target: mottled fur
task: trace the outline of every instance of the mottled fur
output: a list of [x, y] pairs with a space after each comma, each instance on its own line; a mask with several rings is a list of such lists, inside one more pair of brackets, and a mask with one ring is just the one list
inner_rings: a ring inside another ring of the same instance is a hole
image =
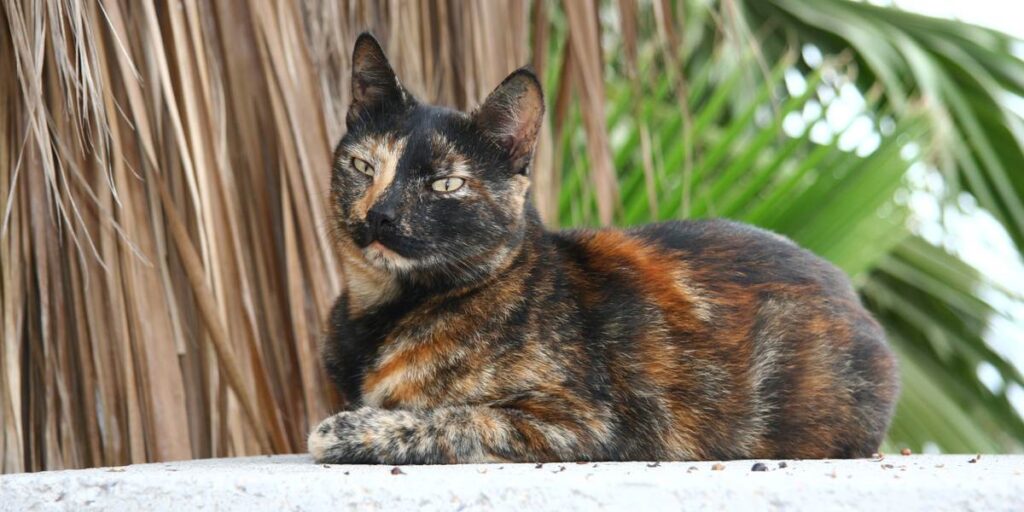
[[[345, 136], [338, 147], [332, 181], [332, 220], [349, 287], [334, 306], [322, 354], [326, 368], [353, 408], [324, 420], [309, 436], [309, 449], [319, 462], [392, 464], [524, 461], [862, 457], [876, 451], [887, 427], [898, 391], [896, 364], [878, 324], [864, 310], [845, 276], [838, 269], [776, 234], [724, 220], [663, 223], [626, 230], [545, 231], [528, 199], [528, 169], [544, 107], [539, 84], [529, 71], [515, 71], [473, 115], [417, 103], [399, 84], [375, 40], [364, 34], [356, 44], [353, 86], [356, 92]], [[466, 185], [451, 193], [436, 193], [430, 183], [448, 176], [464, 177]], [[373, 178], [352, 169], [354, 155], [376, 167]]]

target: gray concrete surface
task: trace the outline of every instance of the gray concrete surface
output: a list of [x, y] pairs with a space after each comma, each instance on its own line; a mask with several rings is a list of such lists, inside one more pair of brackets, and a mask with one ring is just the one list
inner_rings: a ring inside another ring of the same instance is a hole
[[786, 461], [783, 469], [777, 461], [761, 461], [768, 471], [751, 472], [754, 461], [732, 461], [715, 470], [715, 463], [662, 463], [512, 464], [443, 466], [354, 466], [314, 464], [308, 456], [290, 455], [135, 465], [124, 467], [0, 476], [0, 511], [27, 510], [246, 510], [562, 510], [813, 510], [991, 510], [1024, 511], [1024, 456], [985, 455], [972, 463], [970, 455], [920, 456], [889, 455], [882, 460], [828, 461]]

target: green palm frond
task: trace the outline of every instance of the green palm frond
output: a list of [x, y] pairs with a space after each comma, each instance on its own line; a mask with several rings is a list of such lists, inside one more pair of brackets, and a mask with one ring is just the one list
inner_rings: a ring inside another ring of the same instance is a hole
[[[911, 212], [899, 197], [909, 192], [908, 171], [915, 167], [940, 170], [948, 185], [940, 201], [948, 204], [964, 191], [1005, 225], [1019, 247], [1024, 247], [1020, 208], [1024, 182], [1020, 115], [1007, 106], [1006, 97], [1024, 98], [1024, 64], [1010, 53], [1012, 38], [986, 29], [848, 1], [752, 0], [720, 3], [682, 2], [674, 14], [686, 22], [686, 37], [675, 62], [660, 39], [641, 41], [635, 79], [618, 59], [611, 59], [608, 72], [608, 122], [620, 193], [615, 222], [628, 225], [664, 219], [716, 216], [738, 219], [782, 233], [837, 264], [853, 277], [869, 308], [880, 318], [901, 358], [904, 391], [887, 445], [922, 449], [928, 442], [945, 451], [1015, 451], [1024, 443], [1024, 423], [1003, 390], [989, 390], [978, 377], [978, 365], [991, 364], [1006, 383], [1022, 383], [1018, 368], [984, 342], [985, 328], [998, 311], [982, 298], [981, 288], [995, 286], [956, 257], [912, 234]], [[598, 217], [595, 195], [589, 189], [587, 153], [579, 113], [569, 109], [560, 139], [562, 178], [558, 222], [564, 225], [596, 225]], [[799, 57], [808, 44], [822, 53], [821, 63]], [[636, 23], [655, 32], [654, 13], [641, 13]], [[852, 106], [858, 111], [837, 115], [830, 110]], [[681, 81], [672, 68], [685, 70]]]
[[885, 100], [899, 113], [918, 99], [926, 103], [932, 126], [930, 135], [934, 140], [932, 161], [945, 175], [952, 194], [962, 190], [970, 193], [1004, 225], [1019, 248], [1024, 247], [1024, 119], [1007, 98], [1024, 98], [1024, 61], [1012, 52], [1019, 41], [999, 32], [957, 21], [938, 19], [848, 0], [823, 0], [812, 2], [793, 0], [743, 1], [750, 16], [778, 26], [776, 46], [789, 37], [818, 46], [827, 53], [852, 49], [860, 66], [859, 82], [862, 87], [870, 87], [876, 81], [881, 84]]
[[[1017, 445], [1013, 440], [1024, 439], [1024, 422], [1003, 393], [995, 393], [978, 380], [977, 369], [982, 362], [992, 365], [1005, 383], [1024, 384], [1020, 370], [987, 345], [982, 335], [989, 319], [1002, 313], [979, 296], [978, 291], [983, 282], [977, 271], [942, 250], [915, 236], [904, 241], [879, 263], [862, 289], [867, 304], [879, 317], [902, 357], [905, 382], [905, 396], [895, 422], [893, 438], [905, 444], [920, 446], [922, 440], [930, 440], [950, 451], [983, 451], [991, 446], [1000, 451], [1013, 449]], [[939, 416], [947, 420], [940, 423], [920, 420], [921, 416]], [[960, 418], [968, 418], [973, 429], [960, 428], [963, 422]], [[989, 432], [989, 436], [980, 436], [978, 431]]]

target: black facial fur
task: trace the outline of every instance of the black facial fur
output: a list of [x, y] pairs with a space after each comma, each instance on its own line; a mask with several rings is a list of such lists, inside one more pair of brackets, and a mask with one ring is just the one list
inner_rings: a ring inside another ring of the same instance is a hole
[[[538, 80], [527, 70], [517, 71], [495, 90], [476, 113], [470, 115], [447, 108], [421, 104], [400, 85], [377, 42], [369, 35], [360, 36], [354, 53], [353, 102], [347, 121], [348, 131], [336, 148], [332, 185], [336, 221], [361, 250], [376, 241], [405, 260], [401, 262], [381, 261], [407, 280], [459, 280], [477, 277], [479, 260], [495, 256], [507, 256], [522, 237], [525, 216], [533, 214], [528, 205], [528, 182], [523, 176], [527, 170], [544, 108]], [[464, 180], [461, 190], [442, 194], [432, 189], [433, 182], [452, 176]], [[353, 168], [353, 158], [360, 158], [375, 169], [376, 176], [370, 177]]]

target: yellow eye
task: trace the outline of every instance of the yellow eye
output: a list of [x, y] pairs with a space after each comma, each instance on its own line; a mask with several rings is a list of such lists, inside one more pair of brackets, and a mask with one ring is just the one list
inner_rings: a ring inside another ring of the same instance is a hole
[[368, 176], [374, 176], [374, 168], [369, 164], [363, 160], [353, 157], [351, 159], [351, 165], [358, 171]]
[[437, 192], [441, 192], [446, 193], [453, 192], [461, 188], [465, 182], [464, 178], [454, 177], [448, 177], [436, 180], [432, 184], [432, 189]]

